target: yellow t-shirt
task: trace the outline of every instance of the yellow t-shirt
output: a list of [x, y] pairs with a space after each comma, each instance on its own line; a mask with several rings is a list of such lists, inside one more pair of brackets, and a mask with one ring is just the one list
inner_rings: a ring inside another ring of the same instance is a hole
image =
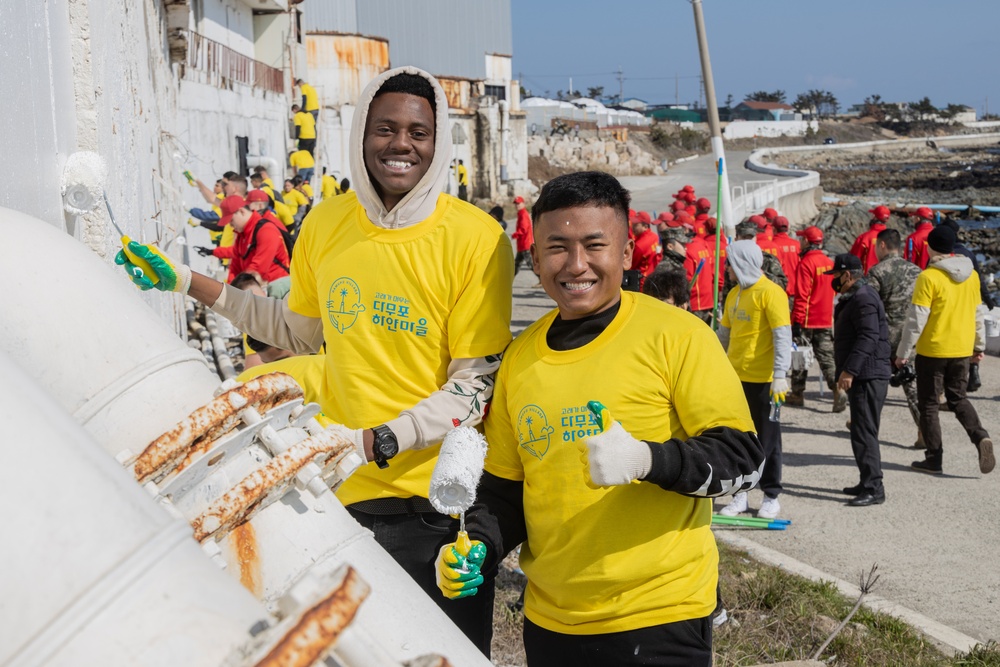
[[459, 185], [468, 185], [468, 177], [467, 168], [463, 165], [458, 165], [457, 170], [457, 178]]
[[[253, 367], [244, 371], [236, 378], [238, 382], [245, 382], [265, 374], [276, 372], [282, 372], [292, 376], [303, 390], [305, 403], [320, 403], [324, 371], [326, 362], [324, 354], [294, 356]], [[316, 418], [325, 426], [333, 422], [321, 412]]]
[[[289, 307], [301, 315], [322, 318], [327, 349], [326, 385], [321, 402], [327, 416], [351, 428], [370, 428], [388, 421], [440, 389], [447, 381], [450, 360], [498, 355], [510, 341], [511, 287], [513, 276], [513, 254], [508, 237], [492, 218], [474, 206], [442, 194], [432, 215], [413, 226], [388, 231], [370, 223], [354, 192], [322, 202], [307, 217], [295, 246]], [[353, 474], [336, 493], [345, 505], [374, 498], [426, 496], [439, 446], [434, 446], [401, 452], [384, 470], [371, 463]], [[456, 426], [468, 416], [454, 415]]]
[[306, 83], [302, 83], [300, 86], [301, 93], [305, 98], [305, 106], [304, 111], [308, 112], [315, 110], [319, 111], [318, 94], [314, 87]]
[[310, 200], [314, 199], [314, 191], [310, 184], [304, 181], [301, 186], [301, 192], [306, 195], [306, 197]]
[[312, 155], [307, 150], [300, 150], [292, 153], [289, 157], [289, 165], [299, 170], [309, 168], [315, 168], [315, 161]]
[[918, 275], [911, 300], [911, 304], [930, 308], [929, 318], [916, 344], [916, 353], [925, 357], [944, 358], [968, 357], [973, 353], [975, 344], [976, 311], [981, 301], [979, 276], [974, 270], [963, 283], [955, 283], [947, 272], [931, 264]]
[[321, 197], [325, 200], [341, 194], [338, 182], [335, 178], [329, 175], [323, 175], [321, 181]]
[[263, 184], [265, 184], [273, 190], [274, 188], [274, 184], [272, 179], [271, 178], [267, 178], [262, 180]]
[[300, 128], [299, 139], [315, 139], [316, 137], [315, 120], [311, 114], [300, 111], [294, 115], [294, 124]]
[[274, 209], [275, 213], [279, 219], [286, 227], [294, 225], [294, 214], [291, 210], [288, 205], [282, 202], [276, 201], [274, 203]]
[[528, 578], [524, 613], [532, 622], [550, 631], [575, 635], [611, 633], [707, 616], [715, 609], [719, 558], [711, 529], [712, 500], [683, 496], [646, 482], [593, 490], [586, 485], [581, 450], [584, 439], [600, 431], [586, 404], [592, 400], [602, 401], [615, 419], [636, 438], [659, 442], [696, 435], [709, 428], [723, 426], [751, 432], [754, 428], [742, 388], [713, 331], [694, 315], [640, 294], [623, 291], [621, 309], [612, 322], [594, 341], [571, 351], [554, 351], [548, 347], [545, 336], [557, 313], [551, 311], [519, 336], [508, 348], [496, 378], [495, 391], [485, 430], [489, 445], [485, 469], [497, 477], [524, 482], [523, 499], [528, 539], [521, 547], [520, 564]]
[[738, 286], [731, 290], [725, 302], [721, 324], [730, 329], [728, 357], [740, 380], [744, 382], [757, 383], [771, 382], [773, 378], [774, 350], [772, 329], [791, 325], [787, 294], [781, 287], [762, 275], [751, 288], [742, 289]]
[[308, 199], [303, 193], [293, 188], [292, 190], [284, 191], [283, 194], [284, 203], [291, 212], [293, 216], [297, 213], [299, 207], [308, 205], [309, 203]]
[[[214, 245], [219, 245], [222, 235], [222, 231], [215, 231], [209, 230], [210, 239]], [[222, 214], [221, 207], [214, 205], [210, 208], [221, 218]], [[221, 196], [217, 194], [216, 197], [218, 198]]]

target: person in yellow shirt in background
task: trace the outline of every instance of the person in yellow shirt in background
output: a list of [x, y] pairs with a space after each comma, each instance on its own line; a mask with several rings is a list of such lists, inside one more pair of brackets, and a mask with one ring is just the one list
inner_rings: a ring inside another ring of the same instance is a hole
[[312, 114], [301, 111], [300, 105], [292, 105], [291, 109], [293, 113], [293, 120], [295, 128], [295, 137], [297, 140], [297, 148], [300, 150], [305, 150], [314, 155], [317, 134], [316, 131], [316, 120]]
[[289, 165], [292, 169], [293, 176], [301, 176], [304, 182], [309, 183], [314, 173], [315, 161], [311, 153], [304, 150], [300, 150], [289, 153], [288, 159]]
[[303, 111], [312, 115], [314, 120], [318, 120], [319, 107], [318, 94], [314, 87], [299, 78], [294, 81], [295, 86], [299, 88], [302, 96], [302, 102], [301, 107]]
[[292, 178], [292, 180], [297, 190], [306, 196], [310, 208], [314, 202], [314, 191], [310, 183], [302, 177], [297, 175]]
[[974, 407], [966, 396], [969, 363], [982, 361], [985, 349], [985, 328], [979, 278], [969, 258], [954, 253], [957, 236], [948, 226], [937, 226], [927, 235], [928, 266], [917, 277], [901, 341], [897, 347], [895, 365], [899, 369], [913, 359], [916, 375], [920, 427], [926, 446], [925, 459], [911, 464], [914, 470], [935, 475], [942, 475], [942, 438], [939, 417], [938, 388], [943, 388], [948, 407], [959, 421], [977, 450], [981, 473], [988, 474], [995, 466], [993, 444]]
[[284, 183], [283, 198], [286, 205], [293, 217], [294, 225], [300, 225], [308, 209], [309, 203], [308, 199], [304, 193], [297, 189], [293, 179], [287, 179]]
[[[739, 240], [727, 247], [727, 272], [735, 285], [726, 298], [718, 335], [740, 380], [766, 460], [759, 486], [764, 493], [764, 500], [758, 512], [760, 518], [777, 518], [780, 508], [778, 497], [781, 493], [782, 447], [779, 412], [789, 388], [786, 375], [791, 363], [791, 322], [787, 296], [783, 288], [762, 274], [763, 252], [755, 240]], [[740, 491], [719, 514], [734, 516], [748, 510], [748, 493]], [[771, 420], [772, 407], [776, 418]]]
[[485, 432], [489, 446], [476, 506], [466, 516], [469, 535], [476, 540], [468, 556], [451, 543], [441, 550], [437, 563], [439, 587], [446, 598], [474, 599], [501, 559], [521, 542], [520, 563], [526, 576], [524, 644], [528, 665], [589, 667], [663, 664], [708, 667], [712, 664], [712, 614], [717, 605], [718, 553], [711, 529], [712, 497], [751, 488], [759, 477], [764, 458], [738, 378], [710, 328], [694, 315], [647, 296], [620, 289], [625, 268], [630, 266], [633, 243], [628, 237], [629, 194], [614, 177], [602, 172], [582, 172], [557, 177], [546, 184], [532, 210], [535, 240], [532, 257], [534, 268], [557, 307], [518, 336], [508, 348], [499, 369]]
[[456, 175], [458, 186], [458, 198], [464, 201], [468, 201], [468, 189], [469, 181], [467, 168], [466, 168], [462, 159], [457, 160]]
[[254, 172], [250, 178], [250, 183], [253, 189], [260, 189], [266, 192], [274, 202], [283, 203], [283, 198], [280, 190], [275, 190], [269, 178], [265, 178], [263, 174]]
[[321, 181], [321, 194], [322, 200], [326, 200], [338, 195], [342, 194], [337, 179], [332, 176], [327, 174], [327, 167], [323, 167]]

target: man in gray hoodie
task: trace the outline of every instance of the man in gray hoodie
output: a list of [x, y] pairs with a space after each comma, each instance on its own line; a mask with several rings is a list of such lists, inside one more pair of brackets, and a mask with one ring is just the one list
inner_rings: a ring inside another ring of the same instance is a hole
[[985, 474], [991, 472], [995, 465], [993, 445], [966, 393], [970, 359], [977, 362], [984, 358], [985, 336], [979, 280], [968, 257], [954, 254], [956, 236], [953, 230], [945, 226], [937, 226], [927, 237], [929, 260], [928, 267], [918, 276], [902, 338], [897, 349], [895, 365], [898, 369], [913, 358], [917, 379], [917, 391], [921, 428], [927, 448], [924, 460], [912, 462], [911, 468], [929, 474], [942, 474], [942, 440], [939, 420], [938, 387], [943, 387], [947, 403], [977, 448], [980, 471]]
[[[733, 243], [727, 249], [728, 275], [735, 285], [726, 298], [718, 335], [741, 382], [755, 427], [765, 455], [765, 464], [759, 485], [765, 496], [758, 512], [759, 517], [776, 518], [780, 510], [778, 498], [781, 492], [782, 449], [780, 425], [775, 412], [775, 419], [771, 419], [772, 409], [781, 408], [789, 388], [786, 376], [791, 360], [791, 323], [787, 296], [783, 288], [764, 276], [762, 271], [763, 253], [754, 240], [741, 240]], [[739, 492], [720, 513], [730, 517], [748, 510], [747, 492]]]

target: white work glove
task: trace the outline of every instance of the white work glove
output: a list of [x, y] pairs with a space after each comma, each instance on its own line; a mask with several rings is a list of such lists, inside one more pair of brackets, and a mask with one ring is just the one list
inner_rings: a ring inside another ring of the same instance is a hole
[[351, 429], [343, 425], [334, 423], [327, 426], [326, 430], [331, 431], [343, 437], [354, 444], [357, 454], [365, 463], [369, 462], [365, 454], [363, 438], [364, 429]]
[[789, 390], [789, 384], [785, 378], [774, 378], [770, 387], [770, 400], [778, 405], [782, 405], [786, 400], [786, 396]]
[[615, 421], [606, 431], [583, 441], [583, 456], [588, 485], [593, 488], [628, 484], [647, 475], [652, 468], [652, 456], [649, 447], [646, 443], [636, 439], [624, 429], [619, 422]]

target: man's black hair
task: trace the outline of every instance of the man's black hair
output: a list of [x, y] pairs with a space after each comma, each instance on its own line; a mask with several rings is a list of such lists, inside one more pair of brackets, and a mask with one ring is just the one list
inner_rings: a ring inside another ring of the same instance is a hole
[[263, 176], [260, 172], [255, 172], [249, 176], [251, 181], [256, 180], [263, 182]]
[[324, 166], [322, 169], [322, 175], [326, 175], [327, 171], [327, 167]]
[[228, 171], [223, 174], [223, 179], [227, 180], [231, 180], [235, 178], [240, 175], [236, 172], [234, 171]]
[[263, 290], [263, 287], [257, 277], [252, 274], [247, 272], [243, 272], [234, 277], [230, 284], [234, 287], [242, 290], [247, 288], [251, 285], [255, 285]]
[[295, 175], [292, 179], [291, 178], [293, 185], [297, 186], [301, 185], [304, 181], [304, 180], [300, 175]]
[[497, 206], [492, 207], [488, 213], [498, 221], [498, 222], [503, 220], [504, 211], [502, 207], [497, 205]]
[[878, 241], [882, 241], [886, 248], [892, 251], [899, 250], [901, 246], [901, 236], [898, 230], [890, 228], [888, 228], [879, 232], [876, 237]]
[[258, 165], [253, 168], [253, 172], [256, 174], [260, 174], [265, 171], [267, 171], [265, 167], [261, 165]]
[[246, 339], [247, 345], [253, 352], [259, 354], [268, 350], [273, 347], [248, 335], [247, 335]]
[[347, 192], [350, 188], [350, 183], [349, 179], [345, 177], [341, 180], [340, 185], [342, 192]]
[[559, 209], [574, 207], [609, 207], [613, 209], [624, 225], [628, 226], [628, 214], [631, 198], [630, 194], [614, 176], [600, 171], [584, 171], [559, 176], [546, 183], [532, 208], [531, 214], [533, 225], [537, 223], [542, 214]]
[[436, 119], [436, 105], [435, 92], [431, 83], [422, 76], [406, 73], [400, 73], [389, 78], [384, 82], [374, 96], [376, 98], [386, 93], [405, 93], [424, 98], [428, 101]]
[[683, 270], [672, 269], [670, 270], [656, 270], [646, 278], [643, 285], [642, 292], [660, 300], [671, 298], [675, 306], [681, 307], [690, 301], [690, 292], [688, 280]]

